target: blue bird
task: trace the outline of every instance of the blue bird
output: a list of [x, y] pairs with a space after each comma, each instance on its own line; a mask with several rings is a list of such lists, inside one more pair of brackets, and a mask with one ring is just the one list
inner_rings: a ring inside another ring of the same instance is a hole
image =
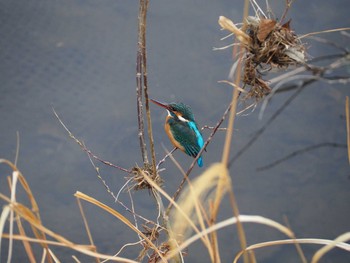
[[[173, 103], [167, 104], [151, 99], [152, 102], [166, 109], [168, 113], [165, 122], [164, 128], [170, 140], [174, 146], [182, 151], [188, 155], [195, 158], [203, 147], [204, 145], [204, 141], [195, 121], [194, 116], [190, 107], [182, 103]], [[203, 167], [203, 162], [202, 157], [199, 157], [197, 161], [199, 167]]]

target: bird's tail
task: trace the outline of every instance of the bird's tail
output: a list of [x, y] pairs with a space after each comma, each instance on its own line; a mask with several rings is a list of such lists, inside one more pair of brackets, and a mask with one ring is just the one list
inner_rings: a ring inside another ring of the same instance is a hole
[[201, 167], [203, 166], [203, 161], [202, 157], [199, 157], [197, 161], [198, 166]]

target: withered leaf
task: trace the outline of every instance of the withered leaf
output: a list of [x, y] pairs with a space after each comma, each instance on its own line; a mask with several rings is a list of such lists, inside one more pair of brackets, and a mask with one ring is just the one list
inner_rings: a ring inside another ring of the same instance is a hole
[[282, 25], [282, 28], [284, 28], [288, 30], [290, 30], [290, 26], [291, 20], [290, 18], [287, 22]]
[[263, 42], [266, 38], [273, 30], [277, 22], [276, 20], [266, 19], [261, 19], [259, 25], [259, 27], [257, 37], [260, 42]]

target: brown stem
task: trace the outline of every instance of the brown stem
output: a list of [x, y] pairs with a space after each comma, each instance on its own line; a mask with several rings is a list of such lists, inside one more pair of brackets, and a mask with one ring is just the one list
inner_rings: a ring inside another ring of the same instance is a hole
[[146, 5], [144, 0], [140, 0], [139, 14], [138, 18], [139, 22], [138, 31], [138, 48], [137, 52], [136, 71], [136, 85], [137, 103], [138, 125], [138, 136], [139, 136], [141, 152], [144, 164], [145, 165], [149, 163], [147, 155], [146, 142], [145, 144], [144, 131], [143, 108], [142, 99], [142, 93], [144, 82], [143, 72], [144, 68], [143, 67], [144, 59], [143, 54], [145, 54], [144, 32], [145, 32], [145, 14], [147, 9], [147, 5], [148, 1], [147, 1]]
[[[139, 47], [141, 51], [141, 56], [142, 60], [141, 62], [141, 66], [143, 81], [143, 87], [145, 99], [146, 113], [147, 117], [148, 135], [150, 143], [151, 152], [152, 158], [152, 163], [153, 173], [156, 177], [156, 159], [155, 155], [153, 135], [152, 130], [152, 126], [150, 110], [149, 103], [148, 86], [147, 65], [146, 40], [146, 31], [147, 13], [149, 2], [149, 0], [145, 1], [140, 1], [140, 5], [139, 28], [140, 29], [139, 34], [140, 34], [139, 39]], [[143, 6], [141, 9], [141, 4]]]

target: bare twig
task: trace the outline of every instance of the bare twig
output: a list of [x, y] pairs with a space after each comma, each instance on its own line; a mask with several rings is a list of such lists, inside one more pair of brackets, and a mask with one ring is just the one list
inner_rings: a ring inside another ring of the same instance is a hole
[[70, 130], [66, 126], [58, 115], [54, 108], [52, 108], [54, 114], [60, 123], [66, 131], [68, 133], [69, 137], [73, 139], [81, 148], [84, 151], [90, 156], [106, 165], [113, 167], [127, 173], [130, 173], [131, 171], [114, 164], [110, 163], [112, 162], [105, 161], [101, 159], [95, 155], [88, 149], [86, 147], [81, 141], [76, 138]]
[[[303, 263], [307, 263], [307, 261], [304, 253], [299, 243], [297, 242], [295, 242], [295, 246], [300, 258], [302, 262]], [[293, 239], [296, 240], [296, 237], [293, 231], [292, 230], [292, 229], [287, 216], [284, 216], [285, 225], [286, 225], [291, 232], [293, 236]]]
[[344, 27], [346, 28], [341, 28], [326, 30], [321, 31], [317, 32], [312, 32], [302, 35], [298, 37], [300, 39], [314, 35], [317, 35], [325, 33], [337, 32], [342, 31], [346, 31], [350, 30], [350, 28], [348, 27]]
[[311, 39], [327, 45], [330, 46], [332, 46], [341, 51], [345, 53], [348, 53], [349, 51], [348, 49], [342, 46], [335, 42], [328, 39], [323, 38], [316, 36], [309, 36], [308, 39]]
[[154, 222], [150, 220], [143, 217], [144, 216], [139, 215], [129, 208], [122, 202], [118, 199], [119, 192], [117, 196], [111, 191], [109, 187], [105, 181], [101, 176], [99, 169], [94, 163], [89, 154], [88, 156], [90, 161], [95, 171], [97, 176], [104, 186], [109, 194], [113, 197], [114, 201], [119, 203], [119, 204], [125, 208], [125, 210], [129, 212], [133, 215], [138, 217], [146, 222], [148, 222], [154, 224], [155, 224]]
[[219, 128], [212, 126], [205, 125], [200, 129], [203, 130], [205, 129], [214, 130], [215, 128], [220, 131], [225, 131], [228, 129], [226, 128]]
[[171, 151], [166, 154], [163, 159], [159, 161], [156, 167], [157, 171], [159, 171], [159, 168], [162, 163], [164, 163], [167, 158], [174, 153], [177, 149], [175, 146]]
[[342, 148], [346, 148], [346, 144], [342, 144], [330, 142], [326, 142], [322, 143], [310, 146], [304, 148], [293, 152], [284, 157], [273, 162], [267, 165], [257, 168], [258, 171], [261, 171], [269, 169], [274, 167], [281, 163], [298, 155], [320, 148], [327, 147]]
[[[316, 58], [312, 60], [313, 62], [317, 61], [330, 59], [337, 58], [335, 61], [324, 67], [317, 67], [308, 65], [296, 69], [292, 71], [277, 77], [271, 80], [271, 83], [276, 83], [276, 86], [282, 86], [278, 83], [284, 82], [286, 79], [290, 79], [294, 77], [298, 78], [296, 74], [300, 73], [306, 70], [310, 70], [313, 75], [309, 75], [303, 80], [297, 84], [295, 83], [282, 87], [275, 92], [279, 92], [286, 91], [297, 89], [285, 102], [267, 121], [259, 130], [255, 132], [254, 136], [232, 157], [229, 163], [229, 167], [250, 148], [254, 143], [263, 133], [266, 129], [284, 110], [299, 94], [305, 87], [317, 81], [322, 80], [331, 81], [346, 82], [348, 78], [343, 76], [337, 79], [331, 76], [326, 76], [331, 72], [336, 69], [344, 66], [349, 64], [350, 57], [348, 53], [344, 53], [342, 54], [338, 54]], [[270, 97], [269, 95], [266, 99], [267, 101]], [[327, 78], [331, 78], [330, 80]]]
[[256, 131], [254, 136], [238, 151], [236, 153], [231, 159], [228, 164], [228, 168], [229, 167], [240, 157], [247, 151], [266, 129], [284, 110], [299, 94], [304, 88], [305, 86], [314, 82], [316, 80], [309, 80], [298, 85], [298, 88], [285, 102], [268, 120], [263, 127]]
[[286, 0], [286, 7], [282, 16], [280, 20], [281, 22], [282, 24], [284, 20], [293, 2], [293, 0]]

